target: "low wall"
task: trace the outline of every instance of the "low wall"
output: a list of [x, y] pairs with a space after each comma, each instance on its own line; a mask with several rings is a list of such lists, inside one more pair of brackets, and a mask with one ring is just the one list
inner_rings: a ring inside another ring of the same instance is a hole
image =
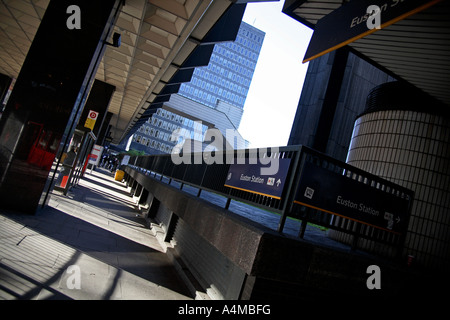
[[[336, 299], [354, 299], [374, 297], [390, 299], [399, 296], [412, 295], [423, 290], [424, 281], [410, 269], [364, 254], [342, 251], [284, 235], [178, 189], [128, 167], [125, 169], [127, 182], [133, 193], [139, 192], [146, 198], [139, 201], [147, 204], [149, 217], [160, 223], [164, 241], [173, 243], [173, 255], [180, 259], [183, 267], [192, 275], [206, 294], [212, 299], [291, 299], [314, 300], [325, 297]], [[370, 290], [367, 285], [368, 278], [373, 276], [366, 271], [370, 265], [379, 265], [381, 289]]]

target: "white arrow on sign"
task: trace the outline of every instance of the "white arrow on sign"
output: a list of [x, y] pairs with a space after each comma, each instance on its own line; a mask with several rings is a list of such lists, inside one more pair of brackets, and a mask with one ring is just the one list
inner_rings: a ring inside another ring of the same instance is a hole
[[279, 187], [282, 182], [281, 183], [281, 179], [278, 179], [277, 183], [276, 181], [277, 187]]

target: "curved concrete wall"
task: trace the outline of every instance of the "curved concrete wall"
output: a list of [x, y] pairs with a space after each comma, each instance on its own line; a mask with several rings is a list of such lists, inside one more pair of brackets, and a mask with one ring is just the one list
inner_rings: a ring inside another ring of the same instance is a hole
[[[348, 153], [347, 162], [352, 165], [413, 190], [415, 194], [404, 250], [407, 255], [414, 256], [415, 262], [436, 269], [448, 269], [450, 265], [450, 126], [450, 120], [443, 117], [422, 112], [402, 110], [390, 110], [376, 111], [360, 116], [356, 121]], [[363, 248], [387, 255], [393, 254], [390, 249], [361, 239], [357, 246]], [[350, 243], [353, 237], [337, 232], [330, 232], [331, 238]]]
[[[304, 301], [317, 301], [321, 298], [328, 297], [333, 300], [356, 301], [360, 299], [377, 298], [390, 299], [399, 295], [405, 296], [416, 293], [422, 289], [423, 278], [413, 270], [377, 258], [366, 254], [362, 255], [302, 240], [278, 233], [255, 222], [187, 193], [127, 166], [127, 182], [136, 197], [141, 197], [141, 191], [148, 199], [139, 198], [139, 203], [147, 202], [148, 215], [161, 224], [161, 237], [168, 247], [168, 252], [181, 266], [182, 272], [188, 272], [197, 283], [202, 291], [196, 295], [216, 299], [263, 299], [267, 300], [282, 299], [300, 299]], [[371, 265], [378, 265], [382, 271], [382, 291], [376, 292], [367, 288], [367, 268]]]

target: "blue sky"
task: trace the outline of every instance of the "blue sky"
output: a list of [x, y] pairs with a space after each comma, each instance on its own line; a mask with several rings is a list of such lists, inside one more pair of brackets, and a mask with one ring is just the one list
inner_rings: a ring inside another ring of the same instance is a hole
[[250, 147], [285, 146], [287, 143], [297, 107], [308, 64], [301, 64], [312, 34], [312, 30], [281, 12], [285, 0], [277, 2], [248, 3], [243, 20], [266, 33], [265, 38], [244, 108], [244, 112], [239, 130], [243, 137], [250, 141]]

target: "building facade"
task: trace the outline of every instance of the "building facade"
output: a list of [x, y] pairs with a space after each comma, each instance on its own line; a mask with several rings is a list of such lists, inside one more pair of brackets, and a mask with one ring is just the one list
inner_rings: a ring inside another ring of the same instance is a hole
[[214, 49], [208, 66], [196, 68], [192, 80], [188, 83], [183, 83], [180, 88], [179, 94], [209, 106], [215, 108], [218, 100], [220, 100], [243, 109], [247, 95], [265, 35], [264, 32], [244, 22], [242, 22], [235, 41], [216, 45]]
[[309, 64], [298, 106], [288, 143], [290, 145], [304, 145], [315, 149], [341, 161], [345, 161], [352, 133], [353, 125], [356, 117], [364, 111], [366, 98], [371, 89], [382, 83], [394, 80], [393, 77], [350, 52], [345, 47], [313, 60]]
[[226, 130], [234, 130], [234, 141], [230, 141], [226, 146], [236, 149], [245, 148], [248, 144], [237, 131], [242, 117], [245, 102], [265, 35], [264, 32], [246, 23], [242, 22], [235, 41], [216, 44], [213, 50], [210, 61], [207, 66], [195, 68], [191, 81], [187, 83], [182, 83], [178, 92], [171, 95], [170, 99], [154, 112], [152, 116], [129, 138], [126, 148], [152, 154], [170, 153], [175, 146], [180, 144], [179, 136], [201, 141], [205, 146], [204, 135], [208, 128], [217, 128], [226, 140]]
[[147, 122], [140, 127], [130, 140], [130, 143], [135, 150], [142, 151], [152, 150], [154, 154], [162, 153], [170, 153], [175, 146], [181, 142], [175, 135], [175, 133], [181, 137], [190, 137], [190, 139], [203, 141], [204, 132], [205, 133], [208, 127], [201, 122], [193, 120], [171, 111], [162, 108], [158, 108], [153, 116], [147, 120]]
[[[373, 89], [368, 96], [364, 112], [356, 119], [347, 158], [347, 163], [403, 186], [414, 191], [414, 199], [410, 214], [403, 253], [413, 259], [414, 263], [434, 270], [445, 271], [450, 267], [450, 218], [448, 214], [450, 206], [450, 117], [443, 115], [441, 104], [412, 86], [401, 82], [394, 81], [383, 84]], [[392, 247], [377, 245], [371, 241], [360, 239], [358, 247], [387, 256], [395, 256], [395, 251]], [[328, 236], [343, 242], [351, 243], [352, 238], [340, 232], [330, 231]]]
[[[414, 260], [415, 264], [441, 272], [450, 266], [449, 254], [450, 246], [448, 239], [450, 233], [448, 213], [449, 207], [449, 119], [442, 112], [445, 108], [433, 99], [416, 88], [388, 74], [343, 48], [311, 61], [308, 70], [289, 141], [291, 145], [302, 144], [407, 188], [414, 192], [414, 199], [411, 210], [402, 255]], [[394, 247], [380, 244], [370, 240], [358, 239], [358, 248], [384, 256], [394, 258], [397, 253]], [[328, 237], [350, 245], [354, 240], [353, 236], [339, 231], [329, 230]]]

